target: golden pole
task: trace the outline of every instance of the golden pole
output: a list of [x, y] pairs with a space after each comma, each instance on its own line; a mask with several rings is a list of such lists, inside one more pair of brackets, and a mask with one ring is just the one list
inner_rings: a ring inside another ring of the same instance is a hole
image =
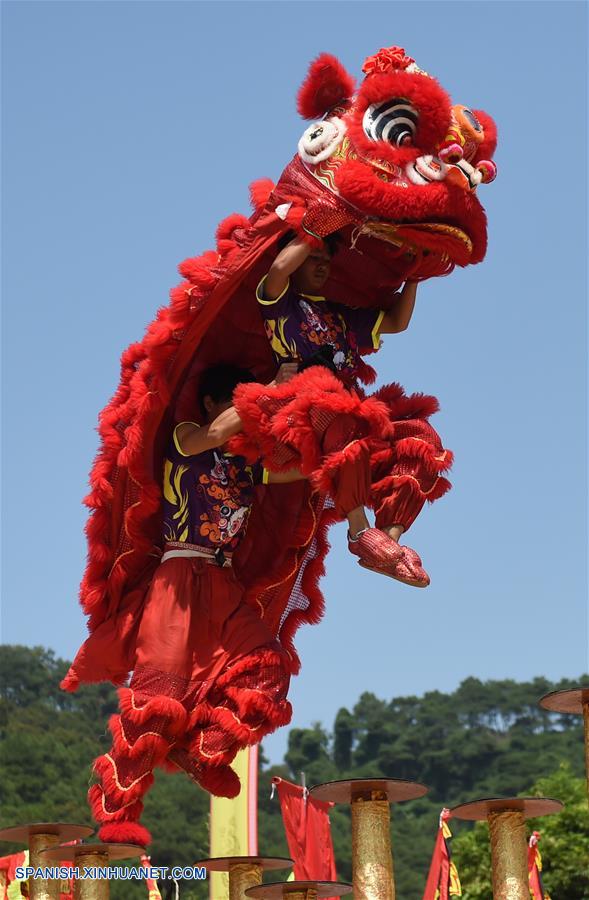
[[[50, 847], [57, 846], [60, 842], [59, 834], [40, 833], [29, 835], [29, 865], [35, 868], [45, 868], [47, 864], [44, 858], [40, 856], [41, 851]], [[29, 890], [29, 897], [33, 900], [59, 900], [60, 879], [36, 879], [31, 876], [28, 880]]]
[[[109, 883], [108, 879], [76, 879], [74, 883], [74, 900], [109, 900]], [[92, 851], [84, 853], [83, 851], [76, 853], [75, 864], [82, 873], [84, 867], [108, 867], [109, 863], [109, 854], [107, 849], [103, 851]]]
[[245, 891], [249, 888], [262, 884], [263, 867], [260, 865], [239, 863], [229, 866], [229, 900], [245, 900]]
[[395, 890], [390, 830], [390, 807], [386, 793], [379, 791], [372, 791], [365, 795], [352, 797], [351, 805], [352, 825], [352, 855], [354, 900], [395, 900]]
[[527, 864], [527, 848], [525, 820], [562, 812], [563, 803], [552, 798], [540, 797], [504, 797], [502, 798], [486, 798], [459, 805], [450, 811], [454, 817], [470, 821], [487, 821], [489, 827], [491, 851], [493, 896], [494, 900], [530, 900]]
[[490, 834], [493, 893], [494, 900], [530, 900], [527, 865], [527, 848], [525, 818], [523, 812], [518, 810], [489, 811], [488, 819]]
[[319, 894], [315, 890], [308, 888], [307, 889], [290, 892], [287, 889], [283, 895], [284, 900], [317, 900]]
[[311, 797], [324, 802], [347, 803], [351, 805], [352, 827], [352, 848], [353, 892], [355, 900], [396, 900], [391, 842], [390, 803], [410, 800], [424, 796], [428, 789], [422, 784], [401, 779], [366, 779], [362, 778], [330, 782], [313, 787], [310, 792]]

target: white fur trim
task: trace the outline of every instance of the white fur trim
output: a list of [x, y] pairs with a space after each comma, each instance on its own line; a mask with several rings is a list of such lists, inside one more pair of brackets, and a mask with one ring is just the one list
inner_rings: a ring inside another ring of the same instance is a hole
[[289, 211], [293, 203], [285, 203], [281, 204], [275, 208], [275, 213], [281, 220], [285, 221]]

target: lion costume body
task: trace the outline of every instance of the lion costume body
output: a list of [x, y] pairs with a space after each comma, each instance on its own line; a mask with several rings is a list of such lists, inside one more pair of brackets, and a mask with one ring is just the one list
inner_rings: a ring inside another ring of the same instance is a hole
[[[495, 125], [487, 114], [452, 105], [443, 88], [398, 48], [388, 48], [367, 59], [359, 88], [335, 57], [323, 54], [312, 65], [297, 98], [300, 114], [311, 121], [276, 186], [265, 180], [252, 184], [253, 215], [231, 215], [217, 227], [217, 248], [180, 264], [182, 283], [171, 291], [170, 304], [159, 311], [143, 339], [122, 353], [120, 387], [99, 418], [101, 446], [90, 477], [87, 566], [79, 594], [90, 632], [62, 685], [74, 691], [80, 683], [107, 680], [123, 685], [134, 665], [136, 636], [147, 594], [162, 553], [161, 477], [164, 448], [175, 423], [193, 418], [199, 373], [220, 360], [250, 368], [261, 383], [270, 380], [277, 368], [255, 299], [256, 286], [270, 267], [279, 237], [291, 229], [313, 244], [337, 230], [344, 245], [334, 259], [325, 294], [348, 306], [385, 309], [400, 283], [448, 274], [455, 267], [481, 262], [486, 252], [486, 218], [475, 192], [479, 184], [494, 178]], [[293, 639], [299, 625], [320, 620], [324, 604], [318, 585], [327, 548], [327, 529], [336, 516], [330, 501], [308, 481], [287, 485], [258, 487], [247, 533], [232, 561], [246, 599], [287, 655], [291, 674], [300, 668]], [[278, 469], [281, 465], [273, 422], [263, 428], [250, 403], [242, 449], [264, 455]], [[424, 420], [437, 408], [433, 398], [406, 398], [401, 390], [379, 398], [387, 406], [388, 422]], [[113, 728], [132, 781], [131, 759], [141, 756], [137, 735], [144, 733], [150, 718], [127, 693], [124, 705], [136, 731], [134, 748]], [[437, 467], [432, 461], [441, 446], [434, 441], [430, 458], [420, 457], [437, 488], [430, 500], [448, 488], [440, 475], [450, 460]], [[152, 714], [167, 722], [175, 735], [186, 712], [162, 701]], [[296, 378], [315, 380], [313, 391], [323, 392], [314, 368]], [[145, 787], [132, 789], [134, 818]], [[339, 386], [353, 404], [371, 403]], [[254, 734], [244, 738], [237, 726], [234, 737], [242, 745], [256, 739]], [[160, 762], [155, 741], [151, 748], [153, 764]], [[325, 469], [313, 483], [325, 488]], [[391, 457], [387, 477], [396, 474]], [[399, 431], [395, 439], [416, 437]], [[118, 822], [125, 819], [122, 801]]]

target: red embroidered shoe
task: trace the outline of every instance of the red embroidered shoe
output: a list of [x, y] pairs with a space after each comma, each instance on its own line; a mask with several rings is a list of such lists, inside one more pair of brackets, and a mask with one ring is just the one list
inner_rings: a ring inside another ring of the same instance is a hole
[[360, 559], [359, 564], [363, 567], [392, 578], [413, 587], [424, 588], [430, 584], [430, 579], [427, 573], [423, 567], [419, 555], [411, 547], [401, 546], [401, 558], [391, 566], [376, 566], [369, 563], [365, 559]]
[[368, 528], [359, 533], [355, 541], [348, 536], [348, 546], [351, 553], [360, 557], [361, 564], [366, 564], [366, 567], [375, 569], [386, 568], [394, 565], [401, 559], [402, 549], [399, 544], [378, 528]]

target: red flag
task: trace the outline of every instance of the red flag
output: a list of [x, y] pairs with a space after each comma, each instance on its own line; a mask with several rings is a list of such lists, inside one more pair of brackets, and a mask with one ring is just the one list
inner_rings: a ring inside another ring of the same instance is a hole
[[440, 814], [439, 827], [425, 890], [422, 900], [448, 900], [453, 896], [462, 896], [461, 886], [456, 867], [451, 858], [450, 844], [451, 832], [447, 823], [451, 815], [449, 810], [444, 808]]
[[[148, 893], [148, 900], [161, 900], [161, 894], [156, 880], [146, 876], [145, 880]], [[147, 869], [151, 868], [151, 858], [145, 854], [141, 856], [141, 866]]]
[[21, 851], [15, 854], [11, 854], [0, 858], [0, 886], [1, 892], [0, 896], [4, 899], [8, 896], [8, 887], [15, 878], [15, 873], [16, 867], [25, 866], [28, 860], [28, 851]]
[[315, 800], [308, 793], [307, 789], [275, 776], [272, 781], [277, 788], [290, 856], [294, 859], [294, 876], [296, 880], [314, 880], [337, 881], [337, 876], [328, 811], [333, 804]]
[[542, 858], [538, 848], [538, 844], [540, 837], [540, 832], [534, 831], [529, 839], [528, 852], [528, 868], [530, 892], [534, 900], [550, 900], [549, 894], [545, 891], [542, 881]]

